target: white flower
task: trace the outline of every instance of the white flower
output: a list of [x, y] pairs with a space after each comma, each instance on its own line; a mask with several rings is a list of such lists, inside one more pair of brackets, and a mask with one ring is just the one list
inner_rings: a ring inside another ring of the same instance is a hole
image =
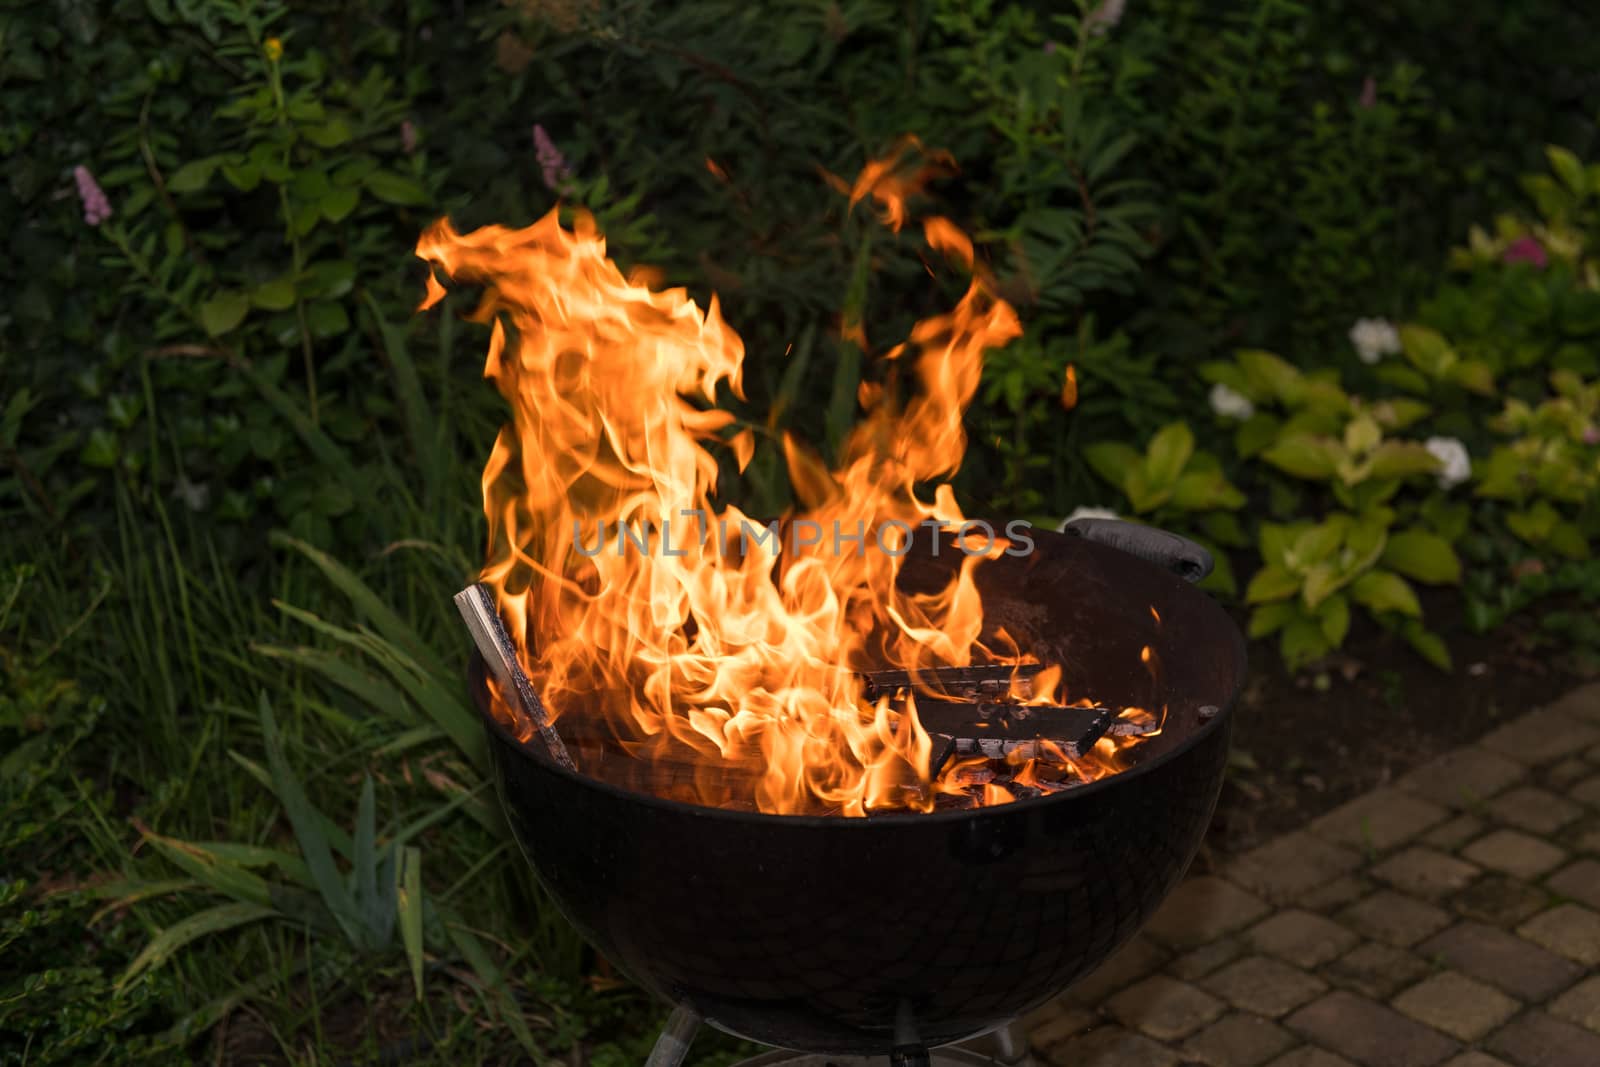
[[180, 475], [175, 484], [172, 493], [173, 497], [180, 500], [192, 511], [204, 511], [209, 503], [209, 485], [205, 483], [192, 483], [185, 477]]
[[1064, 533], [1068, 524], [1077, 519], [1107, 519], [1114, 520], [1118, 518], [1115, 512], [1107, 509], [1091, 507], [1078, 507], [1062, 521], [1057, 530]]
[[1127, 0], [1101, 0], [1097, 7], [1086, 16], [1085, 25], [1091, 35], [1103, 35], [1118, 24], [1123, 16]]
[[1224, 383], [1218, 382], [1211, 389], [1209, 399], [1212, 410], [1220, 417], [1242, 420], [1249, 419], [1254, 413], [1254, 407], [1249, 398]]
[[1349, 338], [1362, 362], [1370, 365], [1375, 364], [1385, 355], [1398, 354], [1401, 350], [1400, 336], [1394, 325], [1386, 319], [1364, 318], [1357, 320], [1349, 332]]
[[1467, 480], [1471, 472], [1471, 461], [1465, 445], [1459, 439], [1435, 436], [1428, 438], [1424, 445], [1427, 451], [1440, 461], [1441, 467], [1438, 473], [1438, 480], [1441, 487], [1447, 490]]

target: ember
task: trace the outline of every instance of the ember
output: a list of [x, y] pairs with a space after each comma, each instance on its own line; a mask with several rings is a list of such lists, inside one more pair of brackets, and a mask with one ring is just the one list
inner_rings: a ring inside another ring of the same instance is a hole
[[[1123, 750], [1159, 730], [1162, 713], [1070, 703], [1059, 664], [1043, 664], [1004, 627], [986, 619], [973, 575], [986, 561], [1031, 550], [1025, 530], [977, 536], [943, 480], [959, 467], [966, 446], [961, 416], [978, 386], [984, 352], [1020, 335], [1017, 316], [974, 265], [971, 241], [945, 217], [922, 221], [927, 245], [973, 273], [966, 294], [950, 312], [916, 323], [907, 340], [881, 353], [885, 380], [861, 388], [865, 418], [849, 435], [833, 470], [792, 435], [781, 441], [801, 509], [783, 522], [851, 532], [852, 550], [799, 537], [728, 544], [727, 529], [763, 528], [734, 506], [713, 509], [722, 451], [742, 470], [756, 447], [752, 431], [715, 406], [720, 388], [741, 396], [743, 346], [713, 301], [704, 312], [681, 289], [658, 291], [617, 269], [588, 216], [565, 230], [554, 212], [522, 231], [493, 226], [462, 235], [440, 220], [419, 241], [418, 254], [452, 279], [484, 286], [476, 319], [492, 324], [486, 370], [512, 409], [483, 475], [490, 555], [481, 574], [511, 635], [520, 669], [497, 679], [495, 714], [525, 741], [540, 733], [552, 751], [565, 740], [582, 772], [677, 799], [781, 814], [935, 810], [957, 795], [975, 806], [1005, 803], [1122, 770]], [[850, 191], [851, 204], [871, 198], [896, 231], [910, 218], [907, 199], [950, 163], [906, 149], [868, 166]], [[952, 540], [963, 554], [938, 588], [908, 593], [899, 582], [906, 550], [919, 530]], [[609, 532], [639, 531], [635, 551], [594, 551]], [[431, 275], [425, 308], [445, 294]], [[543, 695], [520, 692], [523, 673]], [[931, 500], [916, 491], [934, 482]]]

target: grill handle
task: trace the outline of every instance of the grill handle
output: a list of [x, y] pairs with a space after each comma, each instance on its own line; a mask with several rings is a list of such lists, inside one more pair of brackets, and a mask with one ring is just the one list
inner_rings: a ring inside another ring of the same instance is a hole
[[1211, 573], [1214, 563], [1211, 553], [1197, 543], [1161, 529], [1115, 519], [1079, 518], [1064, 524], [1062, 532], [1109, 546], [1146, 560], [1172, 572], [1191, 583], [1198, 582]]

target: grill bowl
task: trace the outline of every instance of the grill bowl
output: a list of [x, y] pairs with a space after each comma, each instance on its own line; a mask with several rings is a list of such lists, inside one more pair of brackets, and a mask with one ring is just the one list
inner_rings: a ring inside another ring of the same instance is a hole
[[[976, 571], [988, 622], [1002, 624], [1043, 661], [1063, 663], [1071, 695], [1169, 709], [1163, 734], [1141, 745], [1138, 765], [1115, 776], [1046, 797], [977, 810], [846, 818], [768, 815], [703, 807], [639, 794], [566, 770], [508, 732], [491, 713], [482, 660], [475, 656], [468, 671], [471, 693], [486, 723], [500, 794], [516, 837], [539, 880], [569, 920], [602, 953], [648, 991], [692, 1009], [723, 1030], [782, 1049], [833, 1054], [883, 1054], [909, 1035], [929, 1047], [973, 1037], [1030, 1010], [1087, 974], [1137, 930], [1181, 877], [1200, 844], [1221, 787], [1233, 706], [1244, 675], [1244, 641], [1230, 618], [1209, 598], [1158, 567], [1098, 543], [1035, 531], [1035, 554], [989, 562]], [[935, 581], [950, 563], [922, 557], [907, 563], [904, 582]], [[1160, 668], [1153, 678], [1138, 656], [1147, 644]]]

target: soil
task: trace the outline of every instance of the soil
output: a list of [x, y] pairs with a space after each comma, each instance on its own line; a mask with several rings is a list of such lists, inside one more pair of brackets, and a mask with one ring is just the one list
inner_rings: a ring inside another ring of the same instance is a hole
[[[1453, 590], [1424, 592], [1422, 599], [1427, 624], [1446, 638], [1456, 670], [1443, 673], [1418, 656], [1402, 639], [1371, 623], [1353, 626], [1342, 653], [1295, 677], [1284, 669], [1274, 641], [1251, 642], [1249, 674], [1235, 721], [1232, 766], [1205, 846], [1210, 852], [1238, 853], [1289, 830], [1445, 752], [1471, 742], [1507, 720], [1552, 701], [1582, 680], [1573, 665], [1534, 646], [1530, 620], [1513, 621], [1489, 636], [1473, 634], [1461, 620], [1461, 597]], [[1240, 610], [1236, 618], [1243, 627], [1246, 613]]]

